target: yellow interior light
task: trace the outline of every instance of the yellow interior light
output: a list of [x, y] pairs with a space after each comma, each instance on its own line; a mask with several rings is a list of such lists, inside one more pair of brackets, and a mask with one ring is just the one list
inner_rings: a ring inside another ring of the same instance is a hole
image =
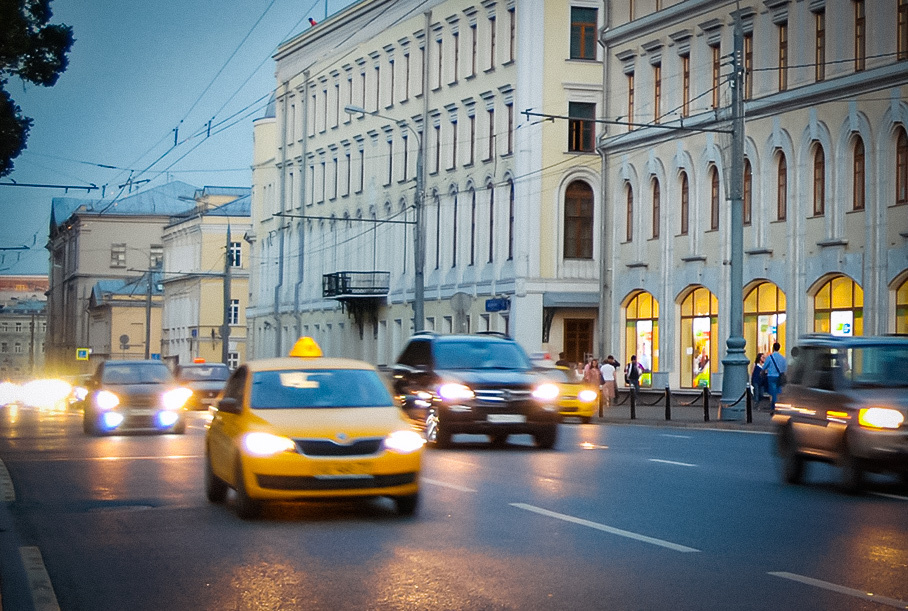
[[315, 340], [310, 337], [306, 336], [298, 339], [288, 355], [292, 357], [313, 358], [322, 357], [323, 354], [321, 349]]

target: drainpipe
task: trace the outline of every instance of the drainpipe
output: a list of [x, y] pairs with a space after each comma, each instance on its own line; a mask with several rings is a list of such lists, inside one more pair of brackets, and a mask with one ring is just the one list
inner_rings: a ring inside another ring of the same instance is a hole
[[[307, 173], [305, 168], [308, 150], [308, 110], [306, 106], [309, 100], [309, 82], [310, 72], [307, 68], [303, 73], [304, 81], [301, 109], [302, 117], [302, 128], [301, 133], [302, 141], [300, 177], [300, 203], [303, 210], [305, 210], [304, 198], [307, 191], [306, 187]], [[297, 337], [302, 335], [301, 291], [304, 280], [305, 237], [306, 225], [305, 219], [302, 218], [299, 244], [298, 269], [298, 280], [295, 286], [294, 295], [294, 308], [297, 324]]]
[[[597, 150], [601, 158], [601, 203], [600, 207], [601, 229], [599, 296], [599, 355], [615, 354], [615, 327], [612, 321], [612, 284], [611, 280], [612, 248], [612, 226], [608, 212], [610, 199], [608, 193], [608, 168], [607, 153], [602, 144], [598, 144]], [[610, 27], [610, 2], [606, 1], [604, 5], [604, 24], [599, 37], [599, 41], [603, 54], [603, 99], [601, 116], [610, 117], [608, 103], [610, 98], [608, 61], [609, 49], [603, 37]]]
[[[280, 312], [280, 297], [283, 283], [284, 271], [285, 237], [282, 225], [283, 221], [279, 216], [279, 224], [278, 228], [279, 242], [278, 280], [274, 290], [273, 314], [275, 321], [275, 330], [276, 336], [274, 356], [280, 356], [282, 349], [282, 336]], [[288, 82], [285, 81], [283, 86], [284, 92], [284, 98], [282, 108], [281, 147], [280, 191], [279, 200], [281, 211], [284, 210], [286, 191], [286, 175], [287, 145], [286, 141], [287, 127]]]

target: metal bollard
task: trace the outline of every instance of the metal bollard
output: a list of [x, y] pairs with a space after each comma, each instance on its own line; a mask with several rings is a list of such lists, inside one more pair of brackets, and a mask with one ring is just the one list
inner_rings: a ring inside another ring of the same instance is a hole
[[746, 389], [746, 423], [750, 424], [753, 422], [752, 413], [752, 397], [753, 399], [752, 386], [749, 384], [747, 384]]
[[709, 411], [709, 388], [705, 386], [703, 389], [703, 395], [704, 417], [704, 422], [710, 422]]
[[671, 418], [671, 408], [670, 389], [667, 385], [665, 388], [665, 420], [670, 422]]
[[604, 414], [603, 397], [603, 393], [601, 388], [599, 395], [599, 408], [598, 412], [599, 414], [599, 418], [603, 418]]
[[629, 399], [630, 403], [630, 419], [636, 419], [636, 404], [635, 406], [636, 393], [634, 393], [633, 388], [629, 391], [630, 395]]

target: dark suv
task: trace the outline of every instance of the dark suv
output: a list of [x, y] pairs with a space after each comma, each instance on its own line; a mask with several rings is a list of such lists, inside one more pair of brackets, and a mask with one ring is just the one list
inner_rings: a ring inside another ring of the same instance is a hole
[[789, 484], [802, 481], [806, 461], [823, 461], [841, 466], [843, 487], [850, 492], [858, 492], [862, 488], [864, 471], [897, 473], [908, 484], [908, 346], [908, 336], [836, 337], [829, 335], [812, 335], [801, 338], [791, 353], [792, 359], [788, 369], [788, 382], [783, 388], [776, 403], [773, 420], [778, 432], [778, 450], [782, 459], [782, 476]]
[[453, 435], [460, 433], [485, 434], [495, 443], [504, 443], [510, 434], [531, 434], [539, 448], [551, 448], [556, 444], [559, 418], [558, 398], [559, 388], [536, 375], [526, 353], [516, 341], [499, 334], [455, 335], [440, 335], [433, 333], [418, 333], [409, 340], [393, 369], [394, 389], [408, 415], [417, 425], [424, 428], [428, 443], [443, 447], [449, 445]]

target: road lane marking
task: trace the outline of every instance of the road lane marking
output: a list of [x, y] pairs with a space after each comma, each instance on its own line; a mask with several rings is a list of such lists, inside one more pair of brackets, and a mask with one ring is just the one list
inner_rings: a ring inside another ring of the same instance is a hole
[[787, 572], [769, 572], [768, 574], [773, 576], [798, 582], [858, 598], [900, 609], [908, 609], [908, 602], [881, 596], [832, 583], [803, 576]]
[[666, 437], [682, 439], [691, 439], [692, 437], [688, 435], [668, 434], [661, 434], [661, 436]]
[[15, 491], [11, 477], [5, 465], [1, 459], [0, 462], [0, 501], [7, 502], [11, 502], [15, 501]]
[[470, 488], [432, 479], [426, 478], [421, 478], [421, 482], [437, 486], [444, 487], [463, 492], [468, 492], [473, 493], [478, 492], [474, 489]]
[[872, 495], [887, 498], [899, 500], [904, 501], [908, 501], [908, 497], [892, 494], [877, 492], [871, 492]]
[[27, 577], [35, 611], [59, 611], [60, 609], [48, 574], [40, 552], [39, 548], [34, 546], [24, 546], [19, 548], [20, 554]]
[[76, 458], [60, 457], [53, 457], [43, 458], [41, 457], [17, 459], [17, 462], [84, 462], [134, 460], [172, 460], [195, 459], [203, 459], [205, 455], [181, 455], [155, 456], [136, 456], [80, 457]]
[[510, 503], [511, 506], [549, 517], [584, 526], [616, 535], [662, 547], [675, 551], [687, 553], [692, 552], [699, 552], [700, 550], [659, 539], [624, 530], [572, 516], [551, 511], [531, 505], [520, 503]]
[[674, 461], [658, 459], [647, 459], [651, 462], [661, 463], [665, 464], [669, 464], [679, 466], [691, 467], [695, 467], [698, 465], [694, 464], [686, 463]]

